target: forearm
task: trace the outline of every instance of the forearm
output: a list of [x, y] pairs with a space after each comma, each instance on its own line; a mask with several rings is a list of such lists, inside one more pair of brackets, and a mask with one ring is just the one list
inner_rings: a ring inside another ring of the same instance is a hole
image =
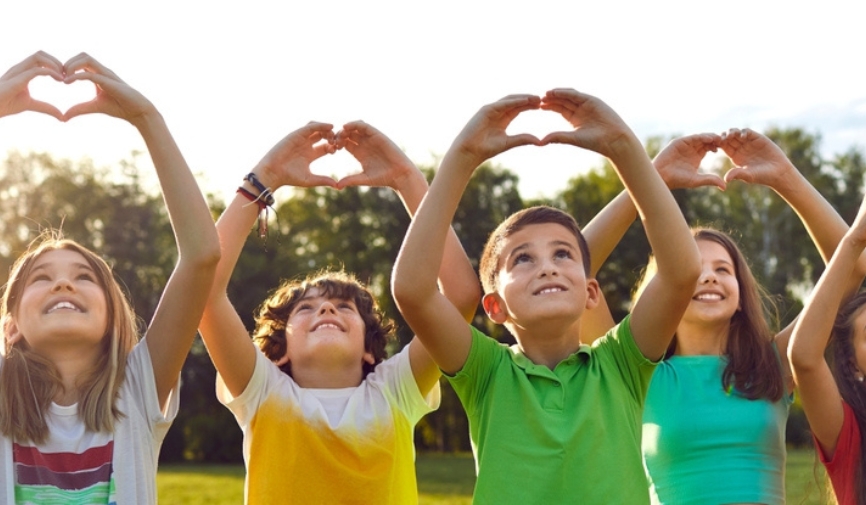
[[461, 196], [471, 174], [471, 170], [461, 170], [465, 161], [449, 153], [443, 160], [438, 173], [410, 226], [395, 265], [392, 288], [398, 303], [417, 303], [435, 292], [438, 273], [443, 264], [447, 236], [451, 233], [450, 224], [456, 211]]
[[612, 200], [584, 227], [582, 231], [590, 250], [591, 265], [590, 272], [591, 276], [595, 277], [602, 266], [626, 233], [637, 216], [637, 211], [627, 191], [623, 191]]
[[219, 245], [210, 211], [184, 158], [160, 114], [155, 109], [143, 116], [135, 123], [147, 146], [159, 179], [168, 214], [174, 231], [179, 253], [179, 260], [185, 263], [213, 265], [219, 258]]
[[[449, 227], [445, 242], [442, 259], [438, 273], [438, 278], [440, 289], [445, 296], [457, 308], [467, 321], [471, 320], [475, 313], [481, 297], [480, 283], [468, 257], [453, 228]], [[421, 172], [415, 169], [410, 177], [406, 177], [395, 189], [400, 197], [410, 216], [414, 217], [423, 198], [429, 188], [426, 180]]]
[[220, 217], [216, 224], [221, 251], [221, 258], [217, 268], [212, 291], [213, 295], [224, 296], [234, 269], [250, 232], [259, 214], [259, 206], [240, 194], [236, 194]]
[[700, 257], [688, 226], [673, 196], [638, 143], [630, 149], [624, 151], [612, 160], [632, 200], [643, 223], [647, 237], [655, 257], [659, 275], [665, 279], [665, 283], [672, 286], [687, 286], [691, 290], [698, 277]]
[[824, 360], [824, 350], [827, 346], [837, 313], [846, 293], [838, 287], [847, 284], [857, 260], [863, 252], [864, 244], [859, 244], [845, 236], [840, 243], [827, 267], [807, 301], [795, 325], [788, 349], [789, 356], [795, 375], [813, 370], [822, 365]]

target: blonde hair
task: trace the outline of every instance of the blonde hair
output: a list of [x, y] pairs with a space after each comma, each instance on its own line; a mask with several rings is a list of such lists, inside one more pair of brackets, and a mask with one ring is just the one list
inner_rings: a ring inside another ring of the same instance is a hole
[[14, 440], [43, 443], [47, 440], [48, 432], [45, 414], [53, 398], [64, 389], [57, 368], [51, 361], [32, 351], [23, 337], [12, 345], [8, 337], [8, 326], [15, 317], [26, 280], [35, 263], [43, 253], [58, 250], [69, 250], [81, 254], [92, 269], [98, 283], [105, 294], [107, 314], [106, 331], [102, 341], [102, 353], [93, 368], [76, 379], [79, 417], [89, 432], [112, 432], [114, 427], [114, 421], [124, 414], [116, 408], [116, 400], [124, 376], [127, 357], [138, 340], [136, 317], [106, 262], [90, 250], [71, 240], [63, 239], [59, 232], [47, 231], [31, 243], [30, 248], [14, 262], [0, 304], [0, 319], [3, 325], [3, 364], [0, 368], [0, 433]]

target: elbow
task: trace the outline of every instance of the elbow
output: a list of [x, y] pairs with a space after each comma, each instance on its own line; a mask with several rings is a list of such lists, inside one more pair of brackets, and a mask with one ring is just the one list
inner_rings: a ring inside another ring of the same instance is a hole
[[823, 360], [823, 356], [817, 356], [805, 349], [800, 348], [796, 343], [792, 341], [787, 350], [787, 356], [795, 379], [799, 376], [807, 374], [819, 368], [820, 364]]
[[212, 240], [202, 240], [191, 254], [183, 254], [181, 259], [195, 268], [205, 271], [215, 271], [221, 259], [221, 250], [219, 241], [215, 235]]

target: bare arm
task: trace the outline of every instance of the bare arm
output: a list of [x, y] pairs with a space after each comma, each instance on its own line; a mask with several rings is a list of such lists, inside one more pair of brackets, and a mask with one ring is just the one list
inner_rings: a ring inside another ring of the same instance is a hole
[[[259, 207], [240, 195], [236, 195], [216, 224], [222, 255], [200, 325], [202, 336], [216, 368], [232, 396], [238, 396], [245, 390], [254, 370], [257, 350], [239, 316], [227, 297], [227, 288], [233, 271], [250, 231], [258, 215]], [[321, 123], [310, 123], [285, 137], [271, 149], [252, 171], [265, 186], [274, 189], [286, 185], [310, 187], [315, 186], [336, 186], [334, 179], [310, 174], [309, 163], [335, 150], [330, 142], [318, 143], [322, 140], [333, 140], [332, 125]], [[259, 191], [244, 180], [243, 187], [257, 195]]]
[[[726, 181], [740, 180], [748, 183], [765, 185], [775, 191], [795, 211], [807, 230], [824, 261], [828, 262], [848, 229], [847, 225], [839, 214], [790, 161], [778, 146], [765, 136], [750, 129], [731, 129], [723, 135], [721, 146], [735, 165], [725, 176]], [[843, 286], [841, 292], [844, 300], [857, 290], [866, 274], [866, 255], [855, 266], [853, 273], [849, 272], [844, 281], [834, 286]], [[788, 342], [796, 320], [782, 330], [776, 337], [776, 344], [786, 362]], [[790, 374], [790, 367], [785, 363], [785, 368]], [[792, 377], [788, 376], [789, 388]]]
[[[337, 136], [337, 146], [348, 150], [362, 165], [363, 172], [347, 176], [338, 182], [338, 188], [358, 185], [391, 187], [399, 196], [410, 216], [414, 216], [428, 188], [427, 181], [415, 165], [389, 138], [370, 125], [361, 120], [345, 124]], [[442, 258], [438, 272], [439, 287], [444, 296], [455, 306], [466, 321], [470, 321], [474, 315], [481, 296], [480, 287], [477, 277], [455, 232], [449, 228]], [[438, 367], [421, 342], [415, 337], [409, 347], [410, 360], [414, 376], [420, 391], [426, 395], [441, 376]]]
[[147, 332], [145, 341], [150, 351], [159, 402], [163, 405], [176, 382], [190, 347], [212, 283], [215, 269], [219, 258], [219, 245], [210, 212], [193, 176], [159, 112], [149, 101], [122, 81], [112, 72], [88, 55], [82, 53], [65, 63], [66, 83], [82, 80], [93, 82], [97, 87], [96, 97], [91, 101], [73, 107], [64, 115], [67, 120], [82, 114], [103, 113], [127, 120], [139, 130], [149, 150], [161, 185], [166, 206], [178, 247], [178, 262], [165, 288]]
[[850, 230], [843, 238], [795, 324], [791, 337], [788, 353], [794, 376], [811, 429], [826, 455], [833, 457], [843, 422], [844, 416], [839, 390], [824, 356], [836, 315], [845, 296], [838, 286], [848, 283], [857, 262], [866, 247], [866, 204], [863, 204]]
[[407, 322], [441, 369], [452, 375], [463, 367], [471, 346], [471, 331], [460, 312], [437, 288], [435, 273], [442, 263], [447, 235], [461, 196], [475, 168], [489, 158], [518, 145], [537, 144], [538, 140], [530, 135], [509, 136], [504, 132], [508, 125], [520, 112], [539, 108], [539, 98], [531, 95], [513, 95], [484, 107], [474, 116], [457, 137], [443, 159], [439, 171], [409, 228], [396, 262], [392, 279], [392, 289], [396, 303]]
[[[653, 165], [660, 175], [668, 188], [673, 189], [713, 186], [725, 189], [725, 182], [718, 175], [699, 172], [700, 164], [708, 152], [715, 151], [721, 139], [718, 135], [705, 133], [673, 139], [653, 160]], [[593, 218], [583, 230], [590, 249], [592, 262], [591, 275], [595, 276], [637, 216], [637, 210], [627, 191], [623, 191]], [[588, 311], [582, 321], [582, 340], [589, 342], [601, 336], [615, 324], [606, 303]]]
[[608, 157], [615, 167], [637, 209], [657, 261], [658, 271], [633, 309], [631, 320], [632, 333], [641, 352], [650, 359], [657, 359], [663, 355], [690, 300], [700, 270], [700, 256], [688, 227], [673, 197], [662, 179], [653, 167], [642, 146], [632, 132], [613, 110], [596, 98], [570, 89], [556, 89], [548, 92], [543, 100], [542, 108], [560, 113], [575, 127], [575, 131], [551, 133], [542, 142], [567, 143], [590, 149]]

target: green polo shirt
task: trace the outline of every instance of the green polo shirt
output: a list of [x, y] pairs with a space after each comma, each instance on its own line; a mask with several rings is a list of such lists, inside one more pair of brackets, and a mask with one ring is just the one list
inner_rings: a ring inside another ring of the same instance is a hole
[[504, 346], [472, 327], [472, 347], [464, 367], [450, 380], [468, 415], [478, 477], [474, 497], [474, 504], [568, 504], [649, 504], [648, 489], [641, 454], [641, 424], [644, 401], [655, 364], [644, 357], [633, 340], [628, 318], [590, 346], [584, 346], [552, 369], [532, 363], [517, 347]]

